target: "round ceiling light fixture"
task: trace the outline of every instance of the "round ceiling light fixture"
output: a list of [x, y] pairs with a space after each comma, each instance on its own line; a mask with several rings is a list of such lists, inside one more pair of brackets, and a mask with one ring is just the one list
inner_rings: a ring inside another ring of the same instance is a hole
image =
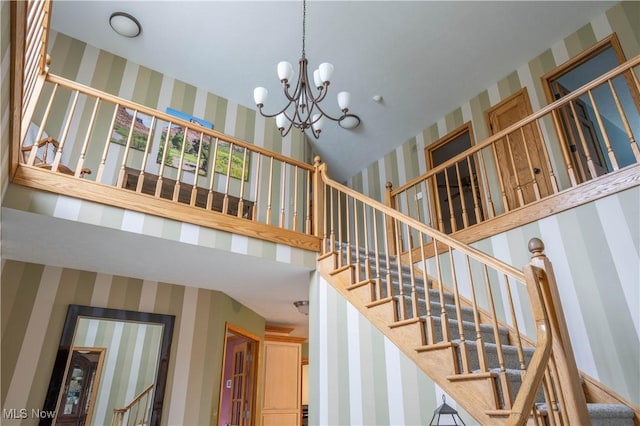
[[115, 32], [125, 37], [132, 38], [137, 37], [141, 32], [141, 26], [139, 22], [136, 18], [129, 14], [124, 12], [115, 12], [110, 16], [109, 21], [110, 25]]

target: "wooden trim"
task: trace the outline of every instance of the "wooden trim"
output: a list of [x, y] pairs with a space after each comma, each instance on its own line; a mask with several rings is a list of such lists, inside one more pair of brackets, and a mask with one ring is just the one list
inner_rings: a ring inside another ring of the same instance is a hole
[[[530, 223], [597, 200], [640, 185], [640, 163], [626, 167], [617, 172], [607, 174], [582, 184], [578, 187], [571, 188], [488, 220], [451, 234], [453, 238], [465, 244], [470, 244]], [[430, 258], [434, 254], [432, 244], [427, 244], [425, 248], [425, 257]], [[414, 248], [414, 256], [420, 254], [420, 247]], [[408, 251], [402, 254], [403, 260], [408, 259]]]
[[110, 94], [56, 75], [48, 74], [47, 81], [54, 84], [57, 83], [66, 88], [79, 91], [84, 94], [90, 96], [128, 108], [132, 109], [147, 115], [154, 116], [158, 119], [176, 124], [182, 127], [196, 130], [214, 138], [217, 138], [222, 141], [231, 143], [235, 146], [246, 148], [252, 152], [259, 153], [265, 156], [288, 164], [295, 165], [305, 170], [314, 171], [314, 166], [303, 162], [266, 149], [239, 139], [234, 138], [214, 130], [201, 127], [194, 127], [194, 124], [135, 102], [129, 101]]
[[489, 146], [510, 133], [528, 124], [532, 123], [564, 105], [578, 98], [590, 90], [604, 83], [608, 80], [640, 64], [640, 54], [623, 64], [615, 68], [599, 77], [581, 88], [560, 99], [555, 101], [516, 123], [491, 136], [480, 143], [470, 150], [460, 154], [439, 166], [413, 179], [393, 190], [392, 195], [394, 196], [427, 179], [468, 156], [476, 153]]
[[287, 336], [277, 335], [265, 334], [264, 340], [270, 342], [296, 343], [305, 343], [309, 340], [305, 337]]
[[152, 196], [137, 193], [84, 179], [77, 179], [73, 177], [31, 166], [19, 165], [13, 180], [14, 183], [37, 189], [70, 196], [90, 201], [140, 212], [166, 218], [220, 230], [312, 251], [319, 252], [321, 244], [319, 238], [298, 232], [267, 225], [204, 209], [177, 203], [163, 199], [157, 199]]
[[321, 170], [321, 176], [324, 183], [349, 196], [364, 203], [386, 215], [390, 216], [398, 221], [407, 225], [458, 251], [491, 267], [509, 275], [517, 280], [524, 281], [524, 275], [521, 271], [473, 247], [468, 246], [455, 239], [450, 236], [429, 227], [422, 223], [397, 211], [352, 189], [330, 179], [325, 172]]

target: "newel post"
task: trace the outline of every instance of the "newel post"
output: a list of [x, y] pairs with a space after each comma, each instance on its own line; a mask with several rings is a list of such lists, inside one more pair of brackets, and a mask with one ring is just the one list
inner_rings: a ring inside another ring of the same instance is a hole
[[[391, 216], [385, 215], [386, 238], [388, 247], [389, 249], [389, 253], [393, 255], [397, 254], [396, 246], [395, 231], [395, 221]], [[392, 194], [392, 182], [388, 181], [385, 186], [385, 203], [390, 209], [396, 210], [395, 199]]]
[[544, 277], [541, 281], [541, 286], [545, 307], [548, 314], [553, 341], [552, 348], [552, 356], [556, 363], [560, 391], [566, 406], [559, 409], [566, 411], [567, 417], [577, 424], [582, 425], [590, 425], [585, 396], [580, 382], [579, 373], [575, 359], [555, 277], [551, 263], [544, 253], [544, 243], [538, 238], [532, 238], [527, 245], [531, 255], [530, 264], [544, 272]]
[[325, 188], [321, 173], [327, 173], [327, 168], [326, 164], [322, 164], [319, 156], [314, 157], [314, 166], [315, 170], [313, 176], [312, 188], [313, 200], [312, 205], [313, 211], [312, 215], [313, 221], [313, 234], [317, 237], [323, 238], [325, 233], [324, 231], [325, 209]]

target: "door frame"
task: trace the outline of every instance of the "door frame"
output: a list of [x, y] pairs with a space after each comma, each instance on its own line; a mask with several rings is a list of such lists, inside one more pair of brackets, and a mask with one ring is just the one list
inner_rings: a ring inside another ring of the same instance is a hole
[[228, 322], [226, 322], [225, 327], [224, 342], [222, 352], [222, 362], [220, 378], [218, 409], [218, 414], [215, 425], [219, 424], [221, 413], [229, 407], [223, 407], [223, 394], [225, 387], [225, 371], [227, 363], [233, 360], [227, 360], [226, 353], [230, 335], [240, 336], [244, 340], [252, 342], [254, 347], [253, 360], [250, 372], [253, 379], [249, 405], [250, 417], [248, 423], [250, 425], [257, 425], [256, 419], [258, 418], [256, 411], [257, 407], [257, 394], [259, 387], [259, 363], [262, 343], [262, 339], [258, 336], [242, 328]]
[[[612, 48], [619, 65], [623, 63], [627, 60], [617, 35], [614, 31], [608, 36], [587, 49], [566, 61], [540, 77], [545, 96], [548, 104], [552, 103], [556, 100], [553, 93], [552, 82], [564, 74], [581, 65], [607, 49]], [[581, 166], [570, 152], [568, 136], [565, 132], [561, 120], [554, 120], [554, 127], [563, 151], [568, 156], [574, 170], [578, 170]], [[629, 73], [625, 73], [624, 77], [626, 81], [633, 100], [637, 109], [640, 113], [640, 92], [636, 90], [633, 78]]]
[[[435, 150], [454, 140], [464, 133], [468, 133], [470, 141], [469, 149], [476, 145], [472, 122], [468, 121], [452, 131], [425, 147], [424, 152], [427, 170], [431, 170], [435, 167], [432, 154]], [[437, 186], [437, 174], [429, 181], [429, 190], [433, 196], [429, 197], [429, 207], [432, 213], [436, 213], [436, 217], [432, 217], [432, 225], [442, 232], [445, 232], [438, 219], [444, 222], [450, 218], [437, 218], [442, 214], [440, 204], [438, 187]], [[479, 151], [473, 158], [477, 179], [477, 196], [480, 202], [480, 213], [481, 219], [479, 223], [487, 216], [486, 213], [485, 195], [483, 183], [484, 179], [484, 170], [478, 156], [483, 155]], [[475, 218], [474, 206], [466, 206], [468, 212], [472, 212]], [[452, 229], [451, 234], [462, 229]]]

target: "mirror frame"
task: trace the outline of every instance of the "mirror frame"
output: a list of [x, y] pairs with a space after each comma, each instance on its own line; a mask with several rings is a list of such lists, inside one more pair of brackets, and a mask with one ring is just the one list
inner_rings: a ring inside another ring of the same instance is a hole
[[[62, 387], [68, 358], [75, 334], [77, 322], [80, 317], [86, 318], [150, 323], [163, 326], [156, 380], [156, 389], [154, 393], [150, 425], [155, 426], [160, 425], [166, 384], [175, 317], [174, 315], [161, 314], [106, 308], [93, 307], [80, 305], [69, 304], [63, 330], [43, 408], [44, 411], [56, 411], [59, 394]], [[52, 425], [53, 419], [41, 419], [40, 425]]]

